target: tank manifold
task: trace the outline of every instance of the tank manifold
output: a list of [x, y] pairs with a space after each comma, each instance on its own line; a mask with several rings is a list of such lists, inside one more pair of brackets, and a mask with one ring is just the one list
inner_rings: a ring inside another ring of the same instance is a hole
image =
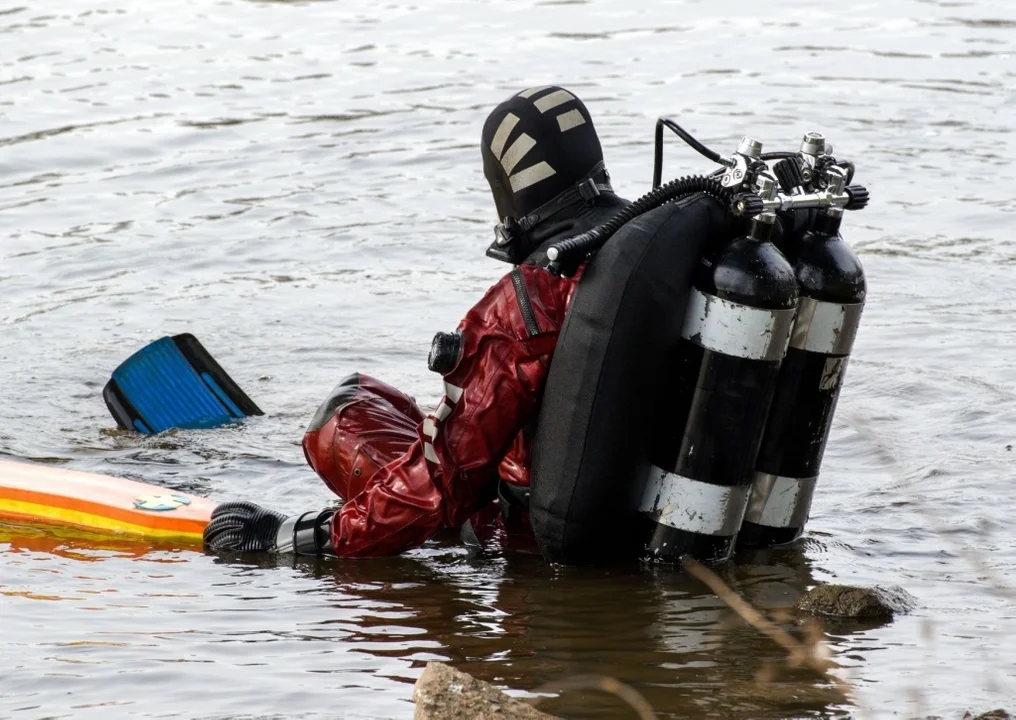
[[[834, 158], [823, 134], [812, 132], [805, 134], [798, 151], [762, 152], [762, 142], [744, 136], [731, 156], [724, 156], [709, 148], [669, 118], [662, 117], [656, 122], [653, 189], [599, 227], [553, 245], [548, 250], [548, 269], [557, 274], [568, 274], [604, 244], [621, 227], [634, 218], [659, 206], [698, 192], [705, 192], [723, 202], [734, 215], [764, 223], [774, 223], [777, 213], [816, 209], [837, 217], [845, 210], [860, 210], [868, 205], [869, 195], [864, 185], [850, 184], [854, 174], [854, 163]], [[699, 153], [723, 167], [707, 176], [684, 177], [661, 185], [664, 128], [671, 130]]]

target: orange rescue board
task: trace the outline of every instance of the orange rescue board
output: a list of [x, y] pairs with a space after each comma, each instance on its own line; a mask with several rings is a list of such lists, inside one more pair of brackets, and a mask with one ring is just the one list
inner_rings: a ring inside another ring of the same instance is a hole
[[216, 504], [210, 500], [156, 486], [111, 476], [68, 470], [47, 465], [0, 459], [0, 519], [23, 524], [43, 523], [82, 528], [99, 533], [161, 541], [184, 542], [201, 545], [203, 531]]

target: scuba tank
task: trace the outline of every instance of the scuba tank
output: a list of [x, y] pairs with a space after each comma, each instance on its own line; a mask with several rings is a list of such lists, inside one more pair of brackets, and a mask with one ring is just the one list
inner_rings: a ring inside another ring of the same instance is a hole
[[[685, 553], [708, 562], [728, 559], [743, 518], [753, 480], [756, 455], [762, 437], [780, 366], [786, 351], [798, 301], [798, 288], [792, 267], [771, 241], [776, 212], [766, 211], [754, 215], [748, 233], [706, 254], [696, 273], [676, 357], [678, 380], [673, 429], [678, 431], [655, 449], [639, 508], [647, 527], [646, 556], [650, 561], [676, 563]], [[756, 169], [756, 202], [776, 199], [776, 179]], [[761, 159], [761, 143], [745, 137], [736, 154], [748, 169]], [[729, 169], [724, 178], [732, 178], [740, 170]]]
[[[572, 562], [603, 536], [603, 508], [613, 511], [616, 525], [627, 527], [629, 512], [640, 527], [644, 560], [674, 564], [685, 554], [704, 561], [721, 561], [731, 556], [748, 507], [756, 477], [756, 462], [798, 312], [799, 282], [792, 265], [772, 241], [777, 213], [791, 220], [791, 234], [805, 232], [819, 207], [829, 219], [815, 222], [815, 232], [836, 234], [835, 223], [842, 210], [865, 205], [866, 190], [839, 181], [850, 177], [832, 170], [834, 160], [818, 152], [802, 171], [817, 189], [798, 187], [780, 192], [766, 162], [805, 157], [801, 152], [761, 152], [761, 143], [745, 137], [732, 157], [724, 157], [700, 143], [669, 118], [657, 120], [654, 188], [599, 227], [549, 247], [547, 270], [567, 276], [592, 258], [615, 233], [654, 209], [704, 192], [719, 201], [736, 218], [749, 219], [748, 231], [738, 237], [710, 235], [710, 223], [695, 226], [708, 249], [694, 267], [689, 267], [687, 302], [675, 303], [673, 318], [659, 310], [657, 324], [674, 329], [669, 341], [655, 349], [659, 362], [645, 363], [637, 352], [622, 369], [612, 368], [631, 387], [587, 408], [590, 382], [601, 383], [607, 362], [593, 363], [591, 352], [606, 351], [592, 342], [593, 332], [581, 333], [576, 368], [594, 364], [592, 373], [563, 372], [567, 378], [590, 375], [591, 381], [575, 382], [557, 400], [566, 421], [542, 442], [534, 442], [533, 496], [530, 507], [535, 536], [546, 554], [559, 562]], [[662, 185], [662, 128], [670, 128], [699, 153], [724, 167], [711, 174], [677, 179]], [[608, 421], [620, 412], [639, 402], [653, 422], [633, 438], [629, 420], [612, 429], [605, 441], [593, 411], [602, 405]], [[815, 305], [798, 341], [806, 351], [825, 319], [824, 305]], [[610, 464], [594, 453], [596, 462], [585, 462], [592, 449], [607, 447], [623, 460]], [[627, 382], [631, 375], [650, 365], [660, 367], [647, 382]], [[603, 313], [594, 313], [586, 324], [596, 330], [605, 324]], [[553, 385], [561, 357], [556, 353], [547, 388]], [[591, 264], [581, 282], [589, 282], [597, 267]], [[644, 387], [654, 387], [651, 400], [645, 399]], [[619, 343], [626, 352], [634, 347], [632, 341]], [[629, 247], [631, 231], [618, 247]], [[543, 455], [562, 462], [539, 462]], [[624, 492], [632, 493], [630, 507], [625, 501]], [[679, 243], [678, 233], [664, 238]], [[561, 336], [569, 336], [568, 319]], [[601, 440], [588, 442], [591, 432]], [[826, 302], [820, 293], [811, 300]]]
[[[778, 245], [793, 266], [800, 293], [800, 302], [788, 349], [778, 377], [776, 391], [756, 465], [756, 473], [745, 517], [738, 538], [738, 548], [767, 547], [791, 542], [801, 535], [807, 520], [832, 419], [864, 303], [867, 286], [860, 262], [844, 242], [839, 232], [844, 205], [833, 205], [820, 210], [808, 229], [790, 227]], [[834, 195], [842, 195], [854, 171], [851, 164], [836, 165], [836, 160], [827, 154], [823, 136], [809, 132], [802, 141], [800, 158], [786, 159], [775, 168], [783, 190], [792, 196], [804, 194], [806, 184]], [[867, 191], [852, 185], [847, 209], [858, 209], [867, 204]]]

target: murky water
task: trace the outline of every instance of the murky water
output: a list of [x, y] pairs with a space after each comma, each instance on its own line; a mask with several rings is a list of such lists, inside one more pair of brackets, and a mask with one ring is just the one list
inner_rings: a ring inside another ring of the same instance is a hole
[[[1015, 601], [992, 590], [997, 581], [1015, 584], [1016, 544], [1010, 525], [1016, 437], [1016, 252], [1008, 241], [1016, 221], [1016, 11], [1006, 3], [908, 0], [831, 5], [642, 0], [406, 3], [83, 0], [67, 3], [0, 1], [0, 453], [131, 477], [220, 498], [256, 497], [281, 510], [313, 509], [329, 495], [303, 461], [297, 439], [322, 396], [348, 371], [366, 370], [433, 404], [441, 389], [424, 364], [431, 334], [450, 327], [506, 267], [483, 258], [494, 214], [479, 170], [478, 133], [488, 109], [519, 87], [558, 82], [578, 91], [593, 112], [617, 188], [632, 198], [649, 189], [653, 120], [671, 113], [705, 141], [726, 152], [746, 132], [774, 147], [791, 147], [805, 130], [822, 130], [857, 166], [875, 201], [844, 228], [868, 269], [870, 293], [806, 540], [795, 549], [748, 559], [726, 569], [727, 579], [763, 608], [786, 607], [815, 580], [903, 585], [920, 599], [918, 611], [881, 628], [828, 628], [829, 639], [872, 716], [945, 715], [1016, 703]], [[720, 601], [693, 582], [670, 573], [551, 569], [530, 558], [471, 558], [453, 544], [434, 543], [397, 559], [255, 566], [178, 550], [80, 540], [27, 530], [3, 530], [0, 544], [0, 717], [411, 717], [410, 686], [428, 659], [444, 660], [516, 692], [581, 673], [611, 674], [639, 688], [664, 717], [838, 716], [853, 712], [806, 672], [784, 670], [765, 688], [752, 683], [758, 671], [784, 654], [752, 629], [731, 623]], [[194, 332], [269, 414], [232, 428], [146, 438], [115, 432], [99, 391], [123, 357], [158, 335]], [[573, 717], [622, 717], [622, 706], [597, 692], [570, 692], [545, 707]], [[701, 158], [673, 143], [664, 168], [669, 175], [710, 170]]]

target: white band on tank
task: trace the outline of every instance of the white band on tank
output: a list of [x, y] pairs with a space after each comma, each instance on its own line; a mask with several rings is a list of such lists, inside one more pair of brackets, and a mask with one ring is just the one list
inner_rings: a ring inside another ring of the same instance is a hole
[[791, 347], [812, 352], [831, 355], [848, 355], [854, 342], [864, 303], [843, 304], [820, 301], [812, 298], [802, 297], [799, 303], [799, 309], [790, 340]]
[[796, 529], [804, 527], [808, 519], [817, 477], [793, 478], [757, 472], [753, 484], [744, 521], [767, 527]]
[[715, 485], [667, 472], [657, 466], [651, 466], [649, 476], [640, 506], [640, 511], [650, 513], [655, 521], [673, 528], [697, 534], [728, 537], [734, 536], [740, 528], [749, 494], [750, 485], [732, 486]]
[[693, 289], [690, 294], [688, 310], [682, 332], [682, 337], [704, 348], [729, 356], [755, 360], [776, 361], [784, 356], [794, 321], [795, 309], [763, 309], [736, 303]]

